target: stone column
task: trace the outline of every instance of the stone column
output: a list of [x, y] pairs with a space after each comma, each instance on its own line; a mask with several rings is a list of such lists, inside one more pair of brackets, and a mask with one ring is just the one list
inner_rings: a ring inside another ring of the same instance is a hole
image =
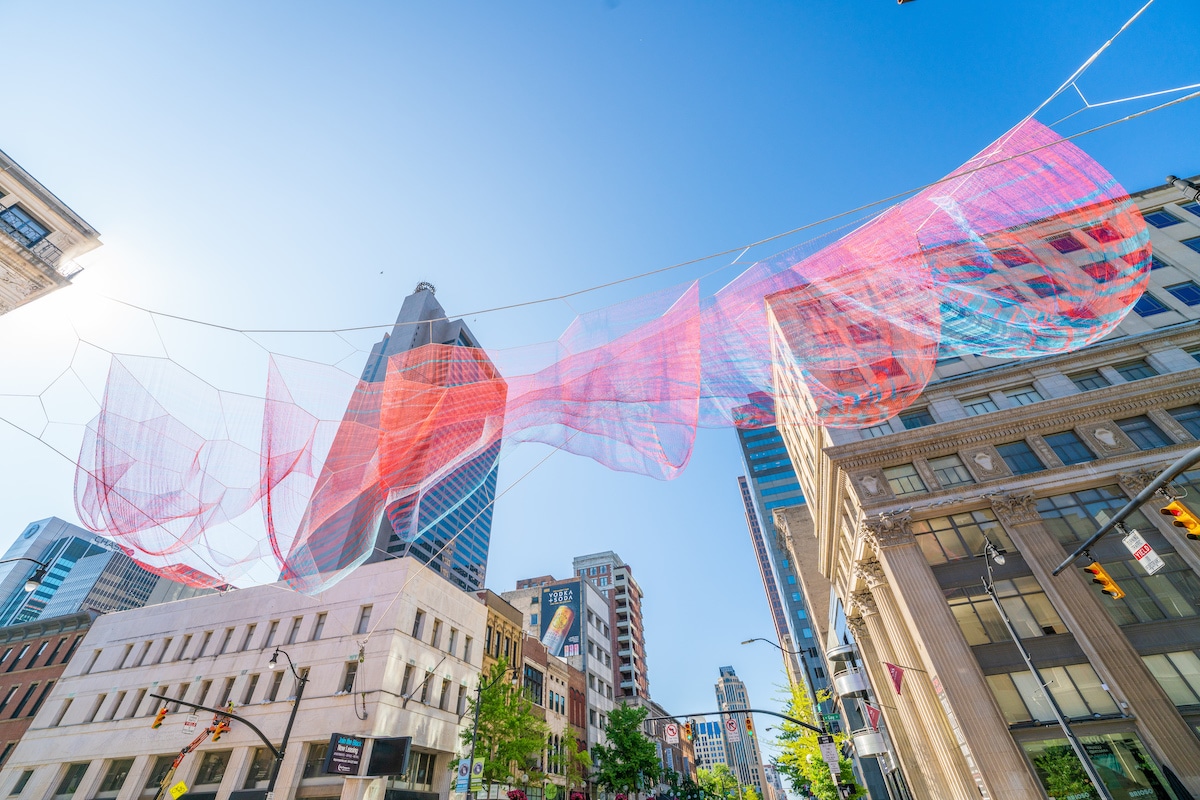
[[847, 620], [855, 639], [871, 684], [878, 690], [877, 701], [883, 714], [889, 735], [896, 748], [896, 763], [903, 772], [909, 789], [916, 800], [941, 800], [942, 783], [926, 773], [933, 760], [928, 744], [923, 738], [923, 727], [907, 699], [902, 696], [898, 698], [891, 689], [891, 682], [883, 665], [885, 661], [894, 661], [879, 619], [877, 607], [870, 591], [853, 595], [853, 603], [863, 616]]
[[1115, 697], [1129, 704], [1128, 712], [1134, 715], [1138, 732], [1152, 752], [1170, 766], [1192, 793], [1200, 793], [1200, 743], [1124, 634], [1102, 606], [1102, 600], [1088, 587], [1079, 568], [1071, 568], [1055, 578], [1051, 573], [1068, 555], [1050, 531], [1043, 526], [1033, 495], [1010, 495], [991, 498], [991, 505], [1057, 612], [1074, 636], [1093, 667]]
[[[972, 786], [956, 742], [930, 682], [930, 674], [913, 639], [909, 625], [898, 607], [895, 594], [888, 585], [886, 574], [880, 562], [874, 559], [860, 563], [855, 571], [868, 586], [877, 605], [882, 626], [892, 647], [893, 658], [885, 660], [904, 668], [901, 698], [907, 696], [913, 708], [931, 759], [929, 763], [941, 785], [938, 796], [950, 800], [974, 800], [980, 796]], [[883, 680], [882, 686], [892, 686], [889, 675]]]
[[[974, 799], [984, 795], [996, 800], [1014, 797], [1041, 797], [1041, 787], [1021, 751], [1009, 733], [1009, 728], [972, 651], [962, 634], [940, 587], [913, 536], [907, 515], [865, 524], [867, 538], [876, 544], [879, 562], [889, 585], [886, 591], [894, 597], [895, 625], [909, 633], [910, 654], [896, 652], [913, 666], [925, 669], [929, 674], [913, 676], [921, 698], [940, 722], [940, 728], [954, 755], [955, 774], [967, 786], [965, 795]], [[881, 614], [887, 619], [887, 605], [877, 593]]]

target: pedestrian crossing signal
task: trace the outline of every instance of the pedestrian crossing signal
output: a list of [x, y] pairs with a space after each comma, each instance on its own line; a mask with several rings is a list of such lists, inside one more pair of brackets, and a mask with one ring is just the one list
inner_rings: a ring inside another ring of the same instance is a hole
[[157, 713], [151, 727], [155, 729], [159, 728], [162, 724], [169, 710], [164, 706]]
[[1107, 572], [1099, 562], [1094, 561], [1088, 566], [1083, 569], [1092, 576], [1092, 582], [1101, 586], [1101, 592], [1115, 599], [1119, 599], [1125, 597], [1125, 593], [1111, 576]]
[[1172, 518], [1172, 524], [1185, 530], [1187, 538], [1194, 540], [1200, 540], [1200, 518], [1178, 500], [1174, 500], [1160, 510], [1160, 513]]

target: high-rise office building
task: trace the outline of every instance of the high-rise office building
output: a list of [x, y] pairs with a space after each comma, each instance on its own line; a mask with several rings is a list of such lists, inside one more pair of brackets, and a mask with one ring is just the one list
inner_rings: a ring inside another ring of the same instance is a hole
[[140, 566], [110, 541], [55, 517], [29, 523], [2, 559], [30, 559], [46, 564], [44, 579], [32, 592], [25, 591], [25, 583], [39, 568], [29, 560], [20, 560], [0, 566], [0, 626], [16, 625], [40, 619], [63, 616], [89, 611], [107, 612], [124, 610], [210, 592], [168, 580]]
[[611, 627], [613, 634], [612, 649], [618, 656], [614, 662], [613, 679], [618, 691], [616, 698], [649, 697], [648, 676], [642, 609], [643, 593], [629, 566], [612, 550], [573, 558], [573, 568], [576, 576], [588, 580], [610, 599], [612, 607]]
[[[501, 443], [497, 441], [441, 480], [421, 496], [417, 510], [416, 537], [411, 540], [393, 527], [393, 518], [399, 515], [395, 508], [382, 508], [375, 548], [366, 563], [407, 556], [414, 557], [463, 590], [477, 592], [484, 588], [498, 473], [498, 462]], [[462, 320], [450, 320], [436, 299], [434, 286], [423, 282], [404, 301], [393, 330], [375, 345], [363, 371], [362, 380], [374, 384], [384, 380], [388, 357], [429, 344], [442, 344], [478, 348], [480, 344]]]
[[[785, 509], [785, 536], [836, 606], [827, 618], [843, 618], [862, 652], [862, 672], [848, 670], [835, 687], [854, 695], [869, 678], [913, 799], [929, 800], [1096, 795], [1056, 719], [1054, 700], [1113, 797], [1183, 797], [1200, 791], [1200, 547], [1157, 510], [1166, 500], [1153, 499], [1126, 520], [1163, 559], [1151, 575], [1114, 532], [1091, 546], [1088, 555], [1103, 564], [1125, 595], [1103, 595], [1078, 557], [1057, 575], [1054, 570], [1168, 466], [1197, 446], [1200, 435], [1200, 175], [1191, 186], [1161, 185], [1132, 195], [1147, 222], [1153, 253], [1146, 291], [1112, 334], [1077, 351], [1021, 360], [1005, 360], [968, 354], [940, 359], [919, 399], [893, 419], [861, 430], [810, 425], [806, 391], [785, 368], [775, 372], [780, 427], [813, 514], [792, 526]], [[1105, 278], [1098, 234], [1090, 230], [1021, 245], [1056, 257], [1101, 284]], [[1040, 680], [1027, 668], [982, 580], [989, 551], [1004, 556], [991, 562], [998, 601], [1040, 671]], [[1200, 470], [1192, 469], [1173, 482], [1186, 504], [1200, 509]], [[1016, 302], [1032, 301], [1037, 293], [1012, 283]]]
[[4, 153], [0, 150], [0, 315], [31, 301], [70, 284], [70, 279], [82, 270], [73, 258], [100, 246], [99, 234], [78, 215]]
[[720, 721], [710, 721], [702, 717], [691, 720], [694, 739], [694, 748], [697, 768], [710, 770], [718, 764], [729, 765], [724, 738], [723, 727]]
[[737, 677], [733, 666], [721, 666], [719, 670], [719, 679], [715, 686], [715, 691], [718, 707], [723, 712], [728, 711], [732, 713], [722, 715], [723, 732], [727, 763], [742, 785], [753, 787], [760, 798], [765, 797], [763, 767], [756, 735], [747, 723], [749, 715], [745, 710], [751, 707], [745, 684]]

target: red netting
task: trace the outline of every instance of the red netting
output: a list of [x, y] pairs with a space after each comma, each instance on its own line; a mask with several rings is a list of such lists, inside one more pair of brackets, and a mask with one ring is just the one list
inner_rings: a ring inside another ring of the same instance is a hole
[[[166, 359], [114, 358], [100, 415], [90, 425], [80, 457], [76, 503], [85, 525], [116, 539], [151, 567], [228, 582], [286, 577], [296, 587], [312, 592], [340, 578], [369, 555], [384, 514], [403, 537], [420, 536], [416, 512], [430, 487], [500, 442], [536, 441], [590, 457], [612, 468], [670, 479], [687, 465], [697, 426], [771, 424], [776, 394], [792, 394], [802, 422], [851, 427], [877, 423], [899, 412], [922, 392], [939, 357], [969, 353], [1005, 357], [1037, 356], [1081, 346], [1111, 331], [1141, 294], [1149, 267], [1148, 235], [1137, 209], [1114, 180], [1078, 149], [1032, 120], [1019, 126], [943, 182], [880, 215], [830, 246], [796, 248], [756, 264], [714, 295], [702, 298], [698, 284], [660, 292], [581, 316], [556, 342], [501, 352], [432, 344], [389, 358], [381, 382], [354, 381], [333, 368], [276, 356], [270, 360], [262, 399], [219, 392]], [[259, 504], [266, 532], [252, 533], [238, 519]]]

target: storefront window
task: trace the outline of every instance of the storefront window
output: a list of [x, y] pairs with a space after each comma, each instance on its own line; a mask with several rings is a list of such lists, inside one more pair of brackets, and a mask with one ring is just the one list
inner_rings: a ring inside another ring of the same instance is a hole
[[[1135, 733], [1080, 737], [1084, 748], [1101, 779], [1114, 800], [1140, 800], [1147, 797], [1156, 800], [1177, 800], [1157, 766], [1151, 760]], [[1091, 800], [1099, 797], [1076, 755], [1064, 738], [1021, 743], [1030, 760], [1048, 796], [1059, 799], [1074, 798]]]
[[985, 537], [1001, 550], [1012, 551], [1014, 547], [993, 512], [985, 509], [957, 514], [947, 517], [939, 517], [912, 522], [912, 530], [928, 564], [938, 564], [953, 560], [977, 556], [983, 553]]

